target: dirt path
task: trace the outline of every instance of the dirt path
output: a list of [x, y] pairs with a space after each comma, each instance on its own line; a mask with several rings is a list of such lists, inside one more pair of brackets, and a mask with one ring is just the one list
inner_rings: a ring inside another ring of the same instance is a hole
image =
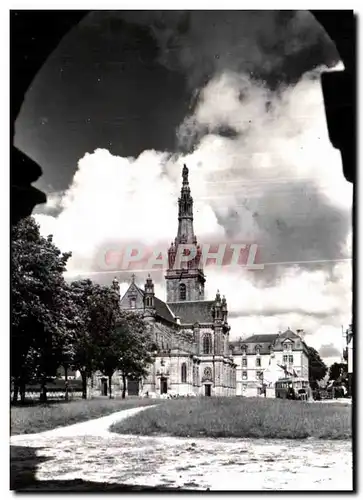
[[104, 417], [102, 417], [64, 427], [60, 427], [52, 430], [34, 434], [27, 434], [11, 436], [11, 444], [21, 444], [40, 440], [42, 441], [59, 437], [78, 436], [108, 436], [110, 433], [108, 429], [115, 423], [127, 418], [137, 413], [153, 406], [153, 405], [148, 406], [128, 409], [113, 413]]
[[[36, 480], [41, 481], [68, 481], [78, 479], [95, 483], [110, 483], [128, 485], [165, 486], [194, 489], [229, 490], [341, 490], [352, 490], [352, 458], [351, 441], [302, 440], [228, 439], [204, 439], [124, 436], [108, 432], [108, 428], [115, 422], [148, 408], [143, 407], [130, 409], [94, 420], [34, 435], [15, 436], [11, 438], [11, 445], [35, 448], [37, 465]], [[20, 458], [12, 461], [16, 473], [21, 474], [23, 469], [32, 465]]]

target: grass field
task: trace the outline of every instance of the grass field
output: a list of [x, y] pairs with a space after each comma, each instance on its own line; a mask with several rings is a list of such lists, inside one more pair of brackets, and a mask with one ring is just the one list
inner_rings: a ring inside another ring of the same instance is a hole
[[327, 404], [299, 402], [285, 400], [250, 398], [204, 398], [192, 400], [172, 400], [143, 412], [112, 426], [111, 431], [119, 433], [149, 435], [167, 435], [189, 437], [229, 437], [252, 438], [291, 438], [300, 439], [310, 437], [332, 439], [345, 439], [351, 437], [351, 407], [339, 404]]
[[28, 406], [11, 406], [11, 435], [24, 434], [28, 434], [41, 432], [108, 415], [112, 413], [126, 409], [148, 405], [157, 403], [157, 400], [136, 398], [116, 399], [101, 399], [81, 400], [37, 405], [31, 404]]

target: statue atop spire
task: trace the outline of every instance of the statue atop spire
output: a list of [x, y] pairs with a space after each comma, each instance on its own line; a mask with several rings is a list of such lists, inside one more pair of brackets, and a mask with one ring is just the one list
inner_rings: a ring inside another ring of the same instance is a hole
[[193, 199], [190, 193], [190, 190], [188, 177], [189, 171], [186, 165], [184, 164], [182, 172], [182, 185], [180, 197], [178, 201], [179, 208], [178, 219], [179, 217], [178, 240], [183, 236], [187, 237], [186, 238], [186, 242], [190, 243], [194, 240], [193, 221]]
[[188, 183], [188, 178], [189, 170], [185, 164], [184, 164], [182, 172], [183, 184], [183, 185], [187, 185]]

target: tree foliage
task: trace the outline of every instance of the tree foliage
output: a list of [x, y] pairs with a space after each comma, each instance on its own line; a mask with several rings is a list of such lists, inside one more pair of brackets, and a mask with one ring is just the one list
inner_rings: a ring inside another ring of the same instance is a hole
[[11, 264], [11, 375], [17, 388], [24, 389], [25, 383], [32, 379], [40, 381], [44, 387], [44, 397], [46, 378], [55, 374], [61, 352], [62, 339], [67, 330], [67, 317], [65, 313], [65, 306], [68, 301], [66, 284], [63, 276], [70, 253], [62, 253], [54, 244], [50, 235], [46, 239], [40, 235], [39, 227], [31, 216], [12, 226]]
[[308, 347], [309, 371], [310, 385], [314, 388], [318, 381], [322, 380], [325, 376], [328, 370], [327, 366], [325, 364], [316, 350], [312, 347]]
[[49, 377], [55, 376], [58, 368], [62, 365], [65, 370], [67, 388], [67, 370], [71, 368], [79, 371], [82, 377], [83, 397], [87, 398], [87, 378], [99, 370], [108, 377], [111, 392], [111, 378], [116, 370], [121, 370], [124, 383], [124, 397], [126, 377], [139, 378], [146, 375], [147, 365], [153, 361], [150, 355], [152, 339], [141, 315], [123, 312], [119, 308], [119, 297], [114, 287], [101, 286], [88, 279], [65, 283], [64, 272], [71, 253], [62, 253], [54, 244], [51, 236], [45, 238], [40, 235], [39, 227], [31, 216], [12, 227], [11, 282], [12, 305], [11, 318], [12, 323], [11, 340], [11, 375], [14, 382], [14, 399], [17, 399], [18, 389], [25, 397], [25, 385], [30, 382], [41, 382], [44, 399], [46, 399], [46, 384]]
[[339, 363], [335, 362], [330, 366], [329, 371], [329, 380], [335, 381], [342, 380], [346, 377], [348, 368], [346, 363]]
[[113, 333], [114, 345], [113, 356], [114, 361], [118, 360], [114, 367], [122, 373], [123, 387], [122, 397], [125, 398], [126, 384], [126, 378], [139, 379], [146, 376], [148, 366], [152, 363], [153, 359], [151, 354], [152, 350], [152, 339], [149, 331], [142, 316], [136, 313], [124, 311], [120, 311], [117, 322], [114, 334]]

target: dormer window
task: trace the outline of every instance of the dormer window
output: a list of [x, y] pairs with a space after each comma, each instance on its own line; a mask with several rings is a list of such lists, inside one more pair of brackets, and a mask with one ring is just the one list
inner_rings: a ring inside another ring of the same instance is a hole
[[283, 350], [286, 352], [291, 352], [292, 350], [292, 346], [291, 342], [287, 342], [283, 344]]
[[260, 355], [261, 348], [259, 347], [261, 346], [256, 346], [255, 349], [255, 353], [256, 355]]
[[245, 356], [247, 353], [247, 347], [244, 345], [242, 345], [241, 348], [242, 355]]

